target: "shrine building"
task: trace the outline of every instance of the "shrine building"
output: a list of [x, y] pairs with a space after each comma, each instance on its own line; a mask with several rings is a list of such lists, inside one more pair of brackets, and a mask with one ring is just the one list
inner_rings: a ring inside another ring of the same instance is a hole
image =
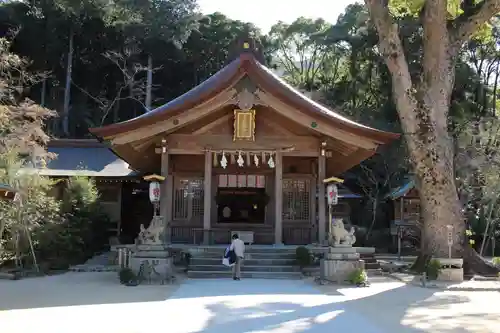
[[238, 51], [225, 67], [204, 82], [170, 102], [131, 120], [91, 129], [91, 133], [102, 142], [139, 174], [158, 173], [166, 178], [161, 187], [160, 214], [167, 224], [166, 241], [174, 243], [208, 244], [229, 243], [231, 231], [251, 233], [254, 244], [302, 244], [321, 243], [327, 238], [327, 215], [324, 179], [339, 175], [373, 155], [379, 146], [397, 139], [399, 135], [378, 130], [356, 123], [317, 103], [289, 85], [266, 67], [258, 44], [251, 37], [238, 41]]

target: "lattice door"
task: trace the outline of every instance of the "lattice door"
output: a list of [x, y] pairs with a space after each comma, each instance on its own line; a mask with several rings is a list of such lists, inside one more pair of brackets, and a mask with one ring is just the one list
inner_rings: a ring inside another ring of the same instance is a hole
[[204, 199], [204, 186], [203, 179], [195, 178], [176, 178], [174, 185], [174, 205], [173, 216], [174, 220], [189, 220], [196, 218], [203, 217], [204, 209], [203, 203]]
[[310, 187], [311, 179], [283, 179], [283, 221], [310, 221], [310, 205], [311, 203], [310, 198], [311, 194]]

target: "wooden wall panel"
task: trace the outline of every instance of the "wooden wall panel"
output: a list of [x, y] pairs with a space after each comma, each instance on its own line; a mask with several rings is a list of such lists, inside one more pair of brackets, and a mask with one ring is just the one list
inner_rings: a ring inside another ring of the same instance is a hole
[[189, 173], [194, 173], [198, 174], [203, 175], [204, 171], [204, 155], [171, 155], [173, 167], [172, 171], [176, 173], [180, 173], [184, 172]]
[[303, 157], [283, 156], [283, 172], [293, 174], [315, 174], [314, 167], [315, 161], [317, 161], [317, 158], [307, 157]]

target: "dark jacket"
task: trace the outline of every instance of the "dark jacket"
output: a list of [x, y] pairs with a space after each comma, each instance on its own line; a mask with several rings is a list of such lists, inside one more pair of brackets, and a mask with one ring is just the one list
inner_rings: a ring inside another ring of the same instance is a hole
[[229, 249], [231, 248], [229, 246], [225, 251], [224, 258], [228, 258], [229, 260], [229, 264], [232, 264], [236, 262], [236, 255], [234, 251]]

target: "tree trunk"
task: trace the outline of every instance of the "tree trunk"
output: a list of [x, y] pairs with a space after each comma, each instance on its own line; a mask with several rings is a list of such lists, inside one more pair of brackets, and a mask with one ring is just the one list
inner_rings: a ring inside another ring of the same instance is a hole
[[117, 123], [119, 120], [119, 114], [120, 100], [117, 100], [115, 103], [114, 107], [113, 105], [113, 123]]
[[[465, 230], [466, 228], [465, 219], [461, 211], [462, 208], [458, 196], [454, 181], [452, 171], [442, 170], [436, 166], [420, 166], [420, 172], [416, 177], [424, 180], [419, 182], [420, 199], [424, 223], [423, 226], [424, 254], [431, 255], [442, 258], [447, 258], [449, 253], [447, 236], [448, 232], [447, 225], [453, 226], [453, 236], [452, 257], [461, 257], [463, 247], [466, 242], [465, 237]], [[412, 158], [416, 158], [416, 156], [425, 156], [425, 152], [414, 152]], [[446, 161], [448, 165], [452, 166], [452, 161]]]
[[6, 222], [2, 219], [0, 219], [0, 256], [2, 253], [3, 247], [2, 243], [2, 239], [4, 231], [6, 224]]
[[497, 107], [496, 105], [497, 99], [497, 93], [498, 83], [500, 71], [499, 66], [499, 62], [497, 61], [496, 65], [495, 74], [495, 78], [494, 85], [492, 93], [493, 98], [492, 105], [492, 110], [491, 114], [492, 116], [496, 115], [496, 111]]
[[376, 222], [377, 214], [378, 202], [378, 198], [379, 192], [377, 191], [375, 196], [371, 198], [372, 202], [372, 208], [371, 206], [372, 213], [372, 220], [369, 228], [365, 237], [365, 240], [368, 240], [373, 230], [374, 226]]
[[45, 78], [42, 80], [41, 95], [40, 102], [40, 106], [45, 107], [46, 101], [46, 92], [47, 82], [47, 78]]
[[152, 56], [148, 54], [148, 59], [147, 80], [146, 93], [145, 104], [146, 108], [147, 106], [147, 111], [151, 111], [152, 95], [152, 73], [153, 69], [152, 68], [153, 66], [152, 61], [153, 63]]
[[448, 115], [455, 72], [454, 64], [457, 52], [457, 42], [451, 42], [447, 24], [447, 1], [441, 0], [425, 3], [422, 19], [423, 31], [423, 49], [422, 70], [417, 81], [411, 77], [407, 62], [399, 35], [399, 28], [392, 18], [386, 2], [382, 0], [365, 0], [379, 35], [379, 50], [385, 61], [391, 74], [393, 95], [408, 147], [420, 195], [421, 209], [423, 216], [423, 240], [425, 245], [421, 255], [431, 255], [435, 257], [448, 257], [448, 224], [453, 227], [453, 245], [451, 251], [452, 257], [461, 257], [471, 262], [470, 266], [481, 274], [487, 270], [481, 258], [472, 250], [466, 241], [465, 233], [466, 225], [455, 183], [453, 163], [453, 143], [448, 132]]
[[69, 136], [69, 117], [70, 95], [71, 90], [72, 68], [72, 63], [74, 48], [73, 46], [74, 34], [73, 30], [70, 30], [69, 35], [69, 42], [67, 58], [66, 80], [65, 87], [64, 96], [63, 117], [62, 121], [63, 121], [62, 125], [63, 133], [67, 136]]

